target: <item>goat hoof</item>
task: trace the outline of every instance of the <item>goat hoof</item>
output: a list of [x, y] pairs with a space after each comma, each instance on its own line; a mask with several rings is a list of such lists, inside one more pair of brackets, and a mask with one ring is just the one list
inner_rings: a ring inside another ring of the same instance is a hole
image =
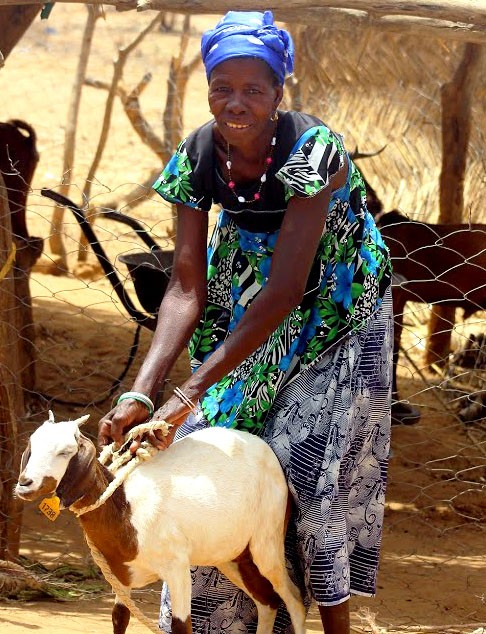
[[391, 413], [391, 422], [392, 426], [407, 425], [413, 425], [419, 422], [421, 417], [420, 410], [416, 407], [410, 404], [401, 401], [397, 401], [392, 404]]

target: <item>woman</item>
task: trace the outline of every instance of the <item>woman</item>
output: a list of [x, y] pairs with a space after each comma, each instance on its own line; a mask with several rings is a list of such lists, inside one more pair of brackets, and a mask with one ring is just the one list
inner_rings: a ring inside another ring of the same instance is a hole
[[[288, 555], [307, 601], [317, 601], [326, 634], [349, 633], [349, 594], [374, 595], [380, 545], [389, 440], [392, 325], [390, 285], [391, 275], [388, 253], [366, 207], [363, 179], [343, 148], [342, 139], [314, 116], [279, 110], [285, 76], [293, 70], [293, 47], [289, 33], [274, 26], [272, 14], [268, 12], [230, 12], [202, 38], [202, 54], [209, 85], [209, 104], [213, 119], [190, 134], [181, 144], [154, 186], [161, 196], [177, 205], [178, 231], [171, 282], [161, 306], [155, 336], [130, 393], [122, 394], [116, 407], [100, 423], [100, 442], [119, 441], [127, 430], [153, 414], [153, 399], [188, 340], [193, 373], [180, 389], [152, 417], [174, 424], [169, 438], [150, 438], [161, 449], [199, 425], [224, 425], [262, 434], [280, 459], [296, 506], [288, 537]], [[255, 614], [250, 601], [213, 569], [193, 570], [193, 631], [255, 632]], [[208, 213], [214, 202], [222, 208], [207, 251]], [[167, 593], [163, 593], [161, 628], [170, 631]], [[282, 609], [275, 631], [287, 631], [288, 622]], [[192, 402], [199, 406], [188, 418]]]

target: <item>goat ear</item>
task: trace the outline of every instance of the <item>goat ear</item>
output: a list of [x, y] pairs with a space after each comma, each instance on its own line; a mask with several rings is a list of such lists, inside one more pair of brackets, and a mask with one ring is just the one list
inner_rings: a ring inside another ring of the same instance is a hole
[[78, 452], [71, 459], [65, 473], [57, 487], [56, 492], [61, 502], [63, 508], [67, 508], [76, 501], [86, 494], [92, 485], [90, 478], [90, 469], [92, 462], [96, 460], [96, 449], [93, 443], [80, 434], [78, 441]]
[[31, 448], [30, 439], [26, 448], [22, 454], [20, 468], [20, 473], [22, 473], [27, 465], [31, 452]]
[[53, 423], [55, 423], [54, 415], [52, 411], [50, 409], [49, 411], [49, 415], [48, 422]]
[[80, 427], [89, 419], [90, 415], [88, 413], [87, 415], [83, 415], [83, 416], [79, 418], [74, 421], [75, 422], [79, 425], [77, 426]]

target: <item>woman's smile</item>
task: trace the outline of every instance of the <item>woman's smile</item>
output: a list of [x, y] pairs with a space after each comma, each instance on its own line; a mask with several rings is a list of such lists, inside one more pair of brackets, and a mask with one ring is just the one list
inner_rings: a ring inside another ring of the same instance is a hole
[[241, 124], [229, 122], [226, 122], [225, 125], [230, 128], [235, 130], [246, 129], [250, 127], [250, 124]]

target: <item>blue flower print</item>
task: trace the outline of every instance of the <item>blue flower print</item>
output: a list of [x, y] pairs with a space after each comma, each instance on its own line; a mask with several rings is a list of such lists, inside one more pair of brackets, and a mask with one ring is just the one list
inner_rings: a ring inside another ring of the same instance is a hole
[[214, 254], [214, 246], [213, 248], [210, 244], [207, 248], [207, 262], [208, 266], [210, 264]]
[[240, 304], [236, 304], [234, 307], [233, 311], [233, 315], [228, 327], [229, 332], [232, 332], [236, 327], [239, 321], [242, 317], [245, 311], [245, 308]]
[[223, 228], [227, 226], [230, 220], [229, 214], [225, 211], [227, 210], [222, 210], [222, 211], [219, 215], [218, 220], [218, 224], [220, 228]]
[[372, 216], [368, 211], [363, 219], [365, 220], [364, 227], [364, 238], [369, 239], [376, 243], [379, 248], [385, 248], [385, 244]]
[[327, 286], [329, 280], [333, 272], [334, 268], [334, 264], [331, 262], [327, 262], [327, 263], [324, 270], [320, 284], [320, 288], [322, 289]]
[[350, 224], [355, 224], [357, 220], [356, 216], [351, 206], [349, 205], [348, 204], [347, 213], [347, 219]]
[[171, 175], [178, 176], [179, 174], [179, 153], [175, 153], [165, 167], [164, 171]]
[[220, 410], [220, 405], [218, 401], [215, 397], [210, 395], [205, 397], [204, 402], [204, 406], [207, 412], [208, 418], [215, 418]]
[[279, 231], [275, 231], [275, 232], [267, 236], [267, 244], [269, 248], [273, 250], [277, 241], [279, 233]]
[[314, 306], [311, 311], [311, 313], [308, 321], [302, 330], [299, 340], [299, 345], [297, 351], [298, 354], [300, 354], [304, 351], [307, 344], [309, 340], [310, 340], [315, 336], [317, 327], [321, 325], [322, 321], [322, 316], [321, 316], [318, 308]]
[[239, 230], [240, 246], [243, 251], [248, 251], [258, 253], [265, 251], [265, 245], [268, 235], [267, 233], [263, 233], [251, 232], [240, 229]]
[[233, 411], [235, 412], [231, 412], [227, 418], [220, 419], [216, 426], [220, 427], [231, 428], [236, 427], [235, 422], [237, 414], [237, 411]]
[[374, 275], [376, 275], [378, 267], [378, 263], [372, 252], [363, 245], [360, 251], [360, 255], [367, 264], [368, 271]]
[[233, 283], [232, 287], [231, 288], [231, 294], [232, 298], [235, 303], [240, 299], [242, 291], [242, 286], [239, 286]]
[[263, 277], [264, 277], [267, 281], [270, 273], [271, 263], [271, 258], [269, 257], [263, 257], [259, 263], [259, 269]]
[[231, 410], [234, 406], [238, 406], [242, 401], [244, 397], [243, 391], [244, 383], [243, 381], [237, 381], [232, 388], [227, 389], [222, 395], [222, 399], [220, 405], [220, 410], [225, 413]]
[[344, 308], [347, 310], [352, 302], [352, 285], [354, 274], [354, 264], [348, 267], [345, 263], [338, 262], [335, 269], [336, 283], [336, 287], [334, 291], [332, 291], [331, 296], [336, 303], [342, 303]]
[[379, 248], [385, 249], [386, 247], [381, 234], [378, 228], [375, 226], [372, 232], [372, 236], [374, 241], [378, 247]]
[[364, 235], [368, 235], [373, 231], [376, 226], [373, 218], [370, 212], [366, 212], [364, 216]]
[[296, 351], [299, 343], [299, 339], [297, 337], [292, 343], [287, 354], [283, 356], [279, 364], [279, 369], [284, 372], [288, 369]]

